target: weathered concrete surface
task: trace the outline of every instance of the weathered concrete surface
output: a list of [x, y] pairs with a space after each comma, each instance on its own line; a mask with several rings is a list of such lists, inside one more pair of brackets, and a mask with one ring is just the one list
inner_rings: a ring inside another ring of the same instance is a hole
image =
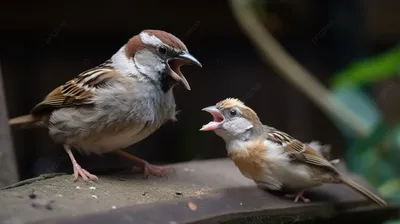
[[[73, 220], [90, 213], [105, 214], [107, 217], [93, 216], [87, 216], [87, 220], [74, 223], [88, 223], [94, 221], [102, 223], [128, 223], [133, 220], [154, 223], [168, 223], [162, 213], [167, 213], [171, 221], [182, 222], [195, 221], [199, 218], [204, 219], [219, 216], [223, 217], [229, 214], [238, 214], [246, 212], [266, 212], [271, 215], [276, 214], [307, 212], [313, 212], [319, 215], [331, 215], [340, 210], [345, 210], [355, 206], [364, 207], [369, 204], [364, 198], [343, 185], [326, 185], [308, 191], [308, 196], [314, 202], [307, 205], [300, 203], [295, 204], [290, 200], [269, 193], [256, 188], [253, 182], [242, 176], [231, 161], [223, 159], [221, 160], [197, 161], [173, 165], [175, 172], [171, 172], [168, 178], [150, 177], [146, 180], [140, 175], [134, 175], [130, 173], [98, 176], [100, 180], [98, 184], [91, 182], [86, 184], [81, 181], [73, 183], [71, 175], [59, 175], [18, 186], [6, 189], [0, 191], [0, 219], [5, 223], [23, 223], [27, 221], [37, 221], [52, 218], [66, 217], [69, 224]], [[188, 206], [189, 201], [193, 202], [196, 206]], [[115, 215], [120, 218], [115, 220]], [[62, 223], [59, 219], [56, 223]]]

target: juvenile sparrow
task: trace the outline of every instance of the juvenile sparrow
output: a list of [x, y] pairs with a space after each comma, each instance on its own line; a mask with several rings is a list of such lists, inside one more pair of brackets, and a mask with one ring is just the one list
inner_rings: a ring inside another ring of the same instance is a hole
[[90, 180], [97, 180], [96, 176], [83, 169], [76, 161], [71, 151], [74, 148], [85, 154], [101, 154], [109, 152], [113, 152], [139, 163], [142, 167], [146, 178], [148, 173], [158, 176], [164, 176], [167, 169], [152, 165], [147, 162], [121, 150], [146, 138], [154, 132], [169, 120], [176, 120], [175, 102], [173, 92], [173, 87], [178, 82], [190, 91], [190, 85], [181, 72], [180, 67], [186, 64], [194, 64], [201, 67], [201, 63], [189, 53], [187, 48], [181, 40], [169, 33], [158, 30], [145, 30], [133, 37], [124, 45], [108, 60], [98, 66], [83, 72], [73, 79], [58, 87], [48, 94], [45, 99], [34, 107], [29, 115], [14, 118], [9, 121], [9, 125], [32, 125], [48, 128], [50, 136], [55, 143], [63, 144], [64, 148], [71, 160], [74, 171], [74, 182], [80, 177], [85, 181]]
[[203, 126], [200, 131], [213, 131], [225, 140], [228, 155], [239, 169], [244, 176], [253, 180], [260, 188], [288, 192], [298, 192], [294, 195], [296, 203], [300, 198], [305, 202], [310, 202], [303, 195], [305, 189], [318, 186], [324, 183], [344, 183], [362, 194], [382, 207], [386, 205], [386, 202], [373, 193], [342, 174], [326, 159], [322, 155], [319, 151], [321, 146], [313, 142], [308, 145], [303, 143], [287, 134], [269, 126], [263, 125], [255, 112], [241, 101], [231, 98], [219, 102], [214, 106], [210, 106], [203, 109], [208, 112], [213, 116], [214, 120]]

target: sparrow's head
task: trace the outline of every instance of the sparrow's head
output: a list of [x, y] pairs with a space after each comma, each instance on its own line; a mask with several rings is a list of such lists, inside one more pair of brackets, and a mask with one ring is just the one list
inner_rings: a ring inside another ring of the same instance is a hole
[[[125, 46], [124, 52], [125, 56], [131, 64], [131, 69], [137, 71], [141, 74], [150, 78], [155, 81], [158, 81], [164, 86], [162, 87], [168, 89], [176, 83], [180, 83], [188, 90], [190, 90], [190, 86], [188, 82], [181, 72], [180, 67], [186, 64], [194, 64], [202, 67], [201, 63], [194, 57], [190, 54], [187, 48], [181, 40], [173, 35], [164, 31], [156, 30], [144, 30], [138, 35], [131, 38]], [[130, 71], [130, 72], [134, 73], [134, 71]]]
[[237, 99], [232, 98], [228, 98], [221, 101], [216, 104], [217, 105], [207, 107], [202, 110], [210, 113], [213, 117], [213, 121], [210, 122], [202, 127], [199, 131], [214, 131], [220, 136], [226, 140], [239, 138], [242, 139], [247, 139], [251, 133], [254, 129], [259, 127], [262, 125], [257, 115], [251, 108], [247, 107], [244, 103]]

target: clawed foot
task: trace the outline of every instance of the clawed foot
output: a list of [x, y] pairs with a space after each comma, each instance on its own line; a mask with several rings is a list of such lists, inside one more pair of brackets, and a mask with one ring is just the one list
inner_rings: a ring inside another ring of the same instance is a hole
[[140, 168], [138, 168], [134, 167], [133, 169], [134, 171], [138, 171], [138, 170], [144, 173], [144, 178], [148, 178], [149, 174], [160, 177], [167, 177], [166, 173], [167, 175], [168, 168], [159, 166], [153, 165], [144, 160], [125, 152], [121, 150], [118, 150], [115, 152], [121, 156], [122, 156], [139, 164]]
[[75, 182], [79, 179], [79, 175], [81, 177], [83, 181], [87, 182], [89, 179], [93, 181], [98, 181], [98, 177], [90, 173], [84, 169], [78, 164], [74, 164], [74, 175], [73, 173], [74, 178], [73, 181]]
[[300, 198], [304, 203], [309, 203], [310, 201], [310, 199], [306, 198], [303, 196], [304, 192], [305, 191], [302, 191], [296, 194], [286, 194], [285, 197], [292, 198], [294, 197], [295, 198], [294, 202], [297, 203]]
[[74, 171], [73, 177], [74, 177], [73, 181], [76, 182], [79, 178], [80, 175], [84, 181], [87, 182], [89, 179], [94, 181], [98, 181], [98, 177], [90, 173], [84, 169], [78, 164], [73, 155], [69, 146], [68, 145], [64, 145], [64, 148], [68, 155], [69, 155]]
[[144, 173], [144, 178], [147, 179], [149, 175], [150, 174], [160, 177], [167, 177], [167, 174], [168, 168], [159, 166], [153, 165], [147, 162], [143, 161], [143, 164], [140, 165], [140, 167], [135, 167], [134, 166], [133, 171], [139, 171]]

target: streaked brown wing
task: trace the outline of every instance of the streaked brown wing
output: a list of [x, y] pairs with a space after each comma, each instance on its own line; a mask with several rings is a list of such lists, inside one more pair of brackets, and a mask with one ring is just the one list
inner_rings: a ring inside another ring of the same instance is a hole
[[309, 146], [295, 139], [286, 145], [285, 150], [294, 156], [297, 160], [310, 164], [327, 168], [337, 173], [338, 173], [337, 169], [327, 160], [317, 152]]
[[276, 128], [268, 127], [269, 131], [267, 137], [267, 139], [276, 143], [283, 146], [284, 150], [290, 154], [295, 160], [314, 165], [327, 168], [332, 171], [338, 173], [337, 169], [327, 160], [321, 155], [316, 151], [306, 144], [296, 139], [284, 132], [278, 131]]
[[87, 71], [81, 74], [77, 77], [67, 82], [63, 85], [57, 88], [47, 95], [45, 99], [34, 107], [31, 112], [31, 114], [36, 115], [46, 114], [51, 112], [56, 109], [60, 108], [87, 105], [94, 103], [91, 100], [93, 96], [96, 89], [102, 88], [106, 88], [112, 79], [121, 75], [110, 68], [99, 67]]

